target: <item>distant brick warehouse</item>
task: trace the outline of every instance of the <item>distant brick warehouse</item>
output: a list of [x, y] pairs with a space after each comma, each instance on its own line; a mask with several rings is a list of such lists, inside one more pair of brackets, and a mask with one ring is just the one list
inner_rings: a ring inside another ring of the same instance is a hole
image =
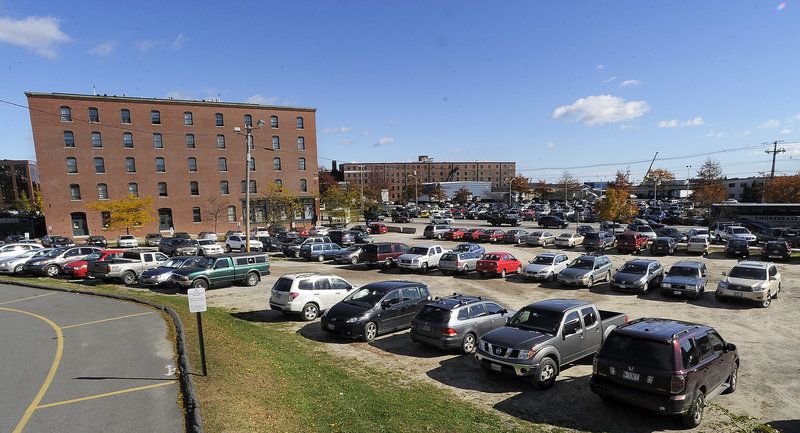
[[[262, 194], [269, 183], [277, 182], [299, 196], [304, 209], [294, 217], [298, 225], [314, 224], [318, 212], [317, 153], [315, 108], [265, 106], [256, 104], [27, 92], [48, 233], [78, 237], [89, 235], [116, 236], [119, 232], [106, 229], [105, 216], [89, 210], [88, 205], [96, 201], [120, 199], [130, 194], [153, 197], [156, 221], [138, 229], [136, 234], [173, 230], [194, 233], [214, 230], [214, 219], [208, 212], [215, 199], [223, 209], [217, 220], [217, 233], [243, 227], [245, 160], [245, 137], [234, 132], [234, 127], [252, 124], [254, 149], [251, 164], [252, 222], [263, 223], [266, 205]], [[260, 119], [265, 123], [261, 130], [256, 125]]]
[[342, 163], [339, 170], [343, 172], [344, 180], [349, 184], [359, 186], [363, 179], [364, 184], [388, 189], [390, 201], [396, 201], [402, 198], [403, 189], [409, 185], [413, 188], [415, 182], [414, 173], [418, 175], [419, 185], [426, 183], [465, 181], [491, 182], [492, 186], [497, 187], [508, 186], [509, 179], [516, 176], [516, 162], [486, 161], [469, 161], [451, 162], [435, 161], [426, 156], [419, 156], [417, 162], [361, 163]]

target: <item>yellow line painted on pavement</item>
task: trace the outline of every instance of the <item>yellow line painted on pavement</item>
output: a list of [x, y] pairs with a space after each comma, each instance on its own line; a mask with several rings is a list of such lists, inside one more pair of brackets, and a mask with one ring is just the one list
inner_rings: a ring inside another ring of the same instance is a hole
[[149, 312], [145, 312], [127, 315], [110, 318], [98, 320], [82, 323], [64, 326], [61, 326], [61, 329], [67, 329], [87, 325], [100, 323], [117, 320], [127, 318], [145, 315], [156, 313], [152, 311], [147, 311]]
[[0, 310], [24, 314], [36, 318], [45, 322], [55, 331], [57, 338], [57, 349], [51, 367], [47, 376], [36, 395], [25, 411], [22, 417], [15, 428], [12, 433], [21, 433], [24, 428], [44, 396], [52, 381], [57, 371], [63, 352], [64, 340], [61, 328], [48, 318], [26, 311], [0, 307]]
[[4, 305], [12, 303], [38, 298], [53, 295], [59, 293], [57, 292], [52, 292], [50, 293], [49, 293], [38, 295], [11, 300], [11, 301], [0, 302], [0, 305]]
[[117, 391], [74, 399], [41, 405], [35, 409], [40, 409], [69, 404], [90, 400], [138, 391], [156, 388], [178, 383], [174, 380], [164, 382], [150, 385], [149, 385], [125, 389]]

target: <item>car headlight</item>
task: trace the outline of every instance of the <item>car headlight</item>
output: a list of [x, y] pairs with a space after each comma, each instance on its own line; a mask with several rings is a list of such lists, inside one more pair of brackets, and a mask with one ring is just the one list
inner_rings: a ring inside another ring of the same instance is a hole
[[547, 269], [543, 269], [539, 271], [538, 270], [538, 274], [545, 274], [551, 271]]
[[414, 258], [413, 260], [412, 258], [412, 263], [418, 263], [419, 261], [419, 259], [418, 258]]
[[[661, 288], [669, 288], [672, 286], [668, 283], [663, 283], [662, 281], [661, 286]], [[689, 287], [688, 285], [687, 288]]]
[[362, 317], [351, 317], [346, 320], [346, 323], [356, 323], [362, 320], [364, 318]]
[[766, 289], [766, 285], [756, 285], [758, 286], [754, 286], [753, 289], [754, 292], [761, 292], [765, 290]]
[[720, 281], [718, 285], [718, 288], [722, 289], [726, 289], [728, 286], [728, 282], [724, 281]]
[[519, 350], [518, 354], [517, 359], [529, 359], [533, 358], [536, 353], [536, 351], [535, 347], [533, 347], [529, 350]]
[[637, 284], [642, 285], [648, 284], [647, 283], [646, 277], [643, 277], [637, 281]]

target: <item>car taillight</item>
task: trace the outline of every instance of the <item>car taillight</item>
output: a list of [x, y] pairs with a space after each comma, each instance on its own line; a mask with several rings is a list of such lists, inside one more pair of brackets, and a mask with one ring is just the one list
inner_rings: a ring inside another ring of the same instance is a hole
[[456, 262], [456, 267], [460, 267], [461, 266], [461, 262], [459, 261]]
[[293, 292], [289, 292], [289, 299], [292, 300], [293, 300], [299, 296], [299, 293]]
[[446, 329], [442, 329], [442, 335], [445, 336], [453, 336], [457, 335], [457, 333], [455, 329], [451, 328], [444, 328]]
[[684, 391], [686, 383], [686, 379], [685, 376], [679, 375], [672, 375], [671, 378], [671, 382], [670, 389], [672, 394], [678, 394]]
[[105, 268], [106, 272], [110, 272], [111, 268], [111, 266], [110, 265], [106, 265]]

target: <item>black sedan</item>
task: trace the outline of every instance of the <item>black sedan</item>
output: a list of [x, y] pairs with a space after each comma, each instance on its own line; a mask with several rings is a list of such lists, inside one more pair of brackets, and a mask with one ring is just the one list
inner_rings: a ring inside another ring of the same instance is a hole
[[663, 236], [657, 238], [651, 243], [650, 248], [650, 253], [654, 255], [670, 255], [674, 254], [677, 247], [677, 242], [674, 238], [670, 237]]

